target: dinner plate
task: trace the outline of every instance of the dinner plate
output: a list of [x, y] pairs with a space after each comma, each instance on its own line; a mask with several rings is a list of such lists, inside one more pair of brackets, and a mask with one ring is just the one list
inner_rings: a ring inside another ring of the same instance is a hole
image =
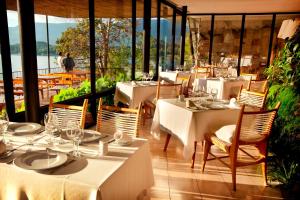
[[13, 132], [13, 134], [18, 135], [33, 134], [39, 131], [42, 127], [40, 124], [34, 123], [11, 123], [13, 124], [9, 124], [8, 128], [8, 132], [9, 131]]
[[117, 145], [122, 146], [127, 146], [131, 145], [133, 141], [131, 140], [121, 140], [113, 142]]
[[225, 109], [227, 107], [222, 104], [213, 104], [215, 103], [208, 105], [208, 108], [215, 110], [221, 109]]
[[[84, 130], [84, 135], [81, 141], [82, 143], [86, 143], [96, 141], [106, 136], [107, 135], [101, 134], [101, 133], [94, 130]], [[70, 140], [70, 138], [68, 138], [66, 134], [66, 130], [63, 130], [62, 134], [61, 135], [62, 138], [66, 140]]]
[[29, 152], [22, 154], [14, 160], [14, 164], [19, 167], [24, 169], [33, 170], [44, 170], [54, 168], [63, 165], [68, 159], [67, 155], [63, 153], [59, 152], [50, 153], [44, 150], [40, 150], [42, 151], [35, 151]]

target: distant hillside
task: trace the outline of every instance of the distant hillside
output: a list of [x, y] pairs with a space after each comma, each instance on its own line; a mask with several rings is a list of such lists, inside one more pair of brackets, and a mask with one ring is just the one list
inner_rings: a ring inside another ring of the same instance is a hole
[[[48, 24], [49, 28], [49, 42], [51, 45], [55, 45], [57, 38], [59, 38], [60, 37], [62, 32], [64, 32], [67, 28], [76, 26], [76, 23], [50, 23]], [[172, 26], [170, 22], [168, 20], [162, 19], [160, 23], [161, 23], [161, 33], [160, 37], [162, 41], [164, 38], [168, 38], [169, 41], [171, 38], [171, 34]], [[37, 23], [35, 24], [36, 32], [36, 41], [47, 42], [46, 25], [45, 23]], [[12, 45], [21, 43], [20, 42], [19, 35], [19, 27], [18, 26], [14, 27], [9, 27], [10, 44]], [[152, 18], [151, 23], [151, 34], [152, 36], [156, 36], [157, 28], [157, 20]], [[143, 30], [143, 19], [137, 19], [137, 31], [139, 32]], [[180, 24], [176, 24], [176, 32], [180, 32]]]
[[[41, 55], [40, 56], [44, 55], [48, 55], [47, 44], [46, 42], [37, 42], [36, 47], [37, 51], [37, 55]], [[20, 52], [20, 44], [12, 44], [14, 45], [10, 45], [11, 50], [11, 54], [19, 54]], [[56, 55], [56, 53], [55, 46], [53, 45], [49, 45], [50, 51], [50, 55]]]
[[[50, 23], [48, 24], [49, 30], [49, 42], [51, 45], [55, 45], [57, 38], [59, 38], [62, 32], [64, 32], [67, 28], [76, 26], [76, 23]], [[36, 41], [40, 41], [47, 42], [46, 25], [45, 23], [37, 23], [35, 24], [36, 32]], [[10, 44], [18, 44], [20, 43], [19, 34], [19, 27], [17, 26], [15, 27], [9, 27]]]

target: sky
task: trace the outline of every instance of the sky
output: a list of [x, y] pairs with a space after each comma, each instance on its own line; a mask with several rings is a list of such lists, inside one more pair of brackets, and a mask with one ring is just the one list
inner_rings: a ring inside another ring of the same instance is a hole
[[[13, 27], [18, 26], [18, 15], [16, 11], [12, 11], [8, 10], [7, 13], [8, 21], [8, 25], [9, 27]], [[76, 22], [76, 19], [61, 18], [61, 17], [48, 16], [48, 22], [51, 23], [72, 23]], [[45, 15], [41, 15], [35, 14], [35, 23], [46, 23], [46, 20]]]

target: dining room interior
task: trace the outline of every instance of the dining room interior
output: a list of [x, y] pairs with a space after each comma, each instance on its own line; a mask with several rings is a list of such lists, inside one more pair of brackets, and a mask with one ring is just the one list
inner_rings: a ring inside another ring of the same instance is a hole
[[298, 199], [300, 191], [300, 0], [294, 0], [225, 0], [51, 0], [0, 0], [0, 200], [23, 199], [165, 199]]

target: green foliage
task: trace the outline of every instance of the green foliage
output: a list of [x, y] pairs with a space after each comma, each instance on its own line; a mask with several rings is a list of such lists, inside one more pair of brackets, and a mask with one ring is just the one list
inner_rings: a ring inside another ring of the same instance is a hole
[[289, 186], [294, 183], [299, 178], [300, 160], [300, 146], [299, 142], [300, 124], [300, 115], [299, 111], [300, 101], [300, 74], [299, 70], [300, 64], [300, 49], [299, 45], [300, 41], [300, 27], [293, 38], [288, 41], [270, 66], [265, 70], [265, 74], [268, 76], [269, 84], [269, 91], [267, 99], [267, 104], [269, 109], [274, 108], [277, 102], [281, 102], [281, 106], [278, 113], [278, 116], [274, 124], [270, 141], [270, 151], [273, 155], [269, 161], [271, 179], [281, 181], [285, 186]]

